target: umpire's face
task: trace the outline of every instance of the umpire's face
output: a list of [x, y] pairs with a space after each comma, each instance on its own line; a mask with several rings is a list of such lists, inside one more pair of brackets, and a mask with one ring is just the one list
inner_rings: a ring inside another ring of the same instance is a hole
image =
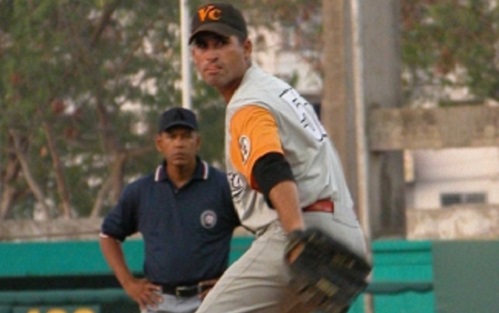
[[198, 133], [193, 129], [186, 127], [174, 127], [161, 132], [156, 137], [156, 148], [163, 156], [169, 166], [171, 165], [179, 167], [188, 166], [192, 166], [196, 161], [196, 156], [199, 150], [200, 144], [200, 138]]

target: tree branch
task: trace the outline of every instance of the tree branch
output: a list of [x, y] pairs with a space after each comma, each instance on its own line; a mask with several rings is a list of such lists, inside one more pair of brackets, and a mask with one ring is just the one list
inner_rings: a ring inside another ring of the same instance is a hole
[[72, 217], [70, 200], [69, 193], [66, 187], [66, 184], [62, 166], [58, 151], [57, 151], [52, 129], [50, 125], [45, 120], [42, 124], [43, 128], [47, 141], [51, 157], [54, 170], [57, 189], [60, 198], [61, 204], [61, 212], [63, 217], [68, 218]]
[[121, 0], [116, 0], [106, 6], [103, 13], [101, 17], [98, 25], [94, 31], [92, 35], [90, 43], [90, 47], [95, 47], [100, 38], [100, 37], [102, 33], [109, 23], [110, 20], [112, 15], [121, 2]]
[[9, 129], [9, 133], [12, 137], [13, 141], [13, 146], [16, 157], [19, 162], [25, 179], [36, 200], [41, 206], [41, 208], [48, 217], [49, 215], [49, 208], [45, 200], [45, 196], [40, 186], [32, 174], [26, 157], [26, 153], [23, 148], [22, 145], [23, 138], [14, 129]]
[[[21, 172], [20, 164], [16, 157], [14, 153], [8, 153], [4, 165], [5, 170], [3, 172], [1, 185], [0, 214], [0, 220], [5, 219], [11, 208], [13, 202], [16, 196], [19, 192], [12, 184], [19, 176], [20, 170]], [[13, 144], [12, 139], [8, 138], [10, 139], [7, 144], [9, 148]]]

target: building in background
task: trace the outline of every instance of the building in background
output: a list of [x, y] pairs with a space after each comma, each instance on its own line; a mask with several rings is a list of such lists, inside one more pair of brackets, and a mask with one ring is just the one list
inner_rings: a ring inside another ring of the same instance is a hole
[[408, 151], [405, 159], [406, 165], [407, 197], [407, 207], [415, 209], [427, 209], [448, 208], [458, 205], [468, 205], [499, 204], [499, 148], [461, 148], [459, 149], [425, 150]]

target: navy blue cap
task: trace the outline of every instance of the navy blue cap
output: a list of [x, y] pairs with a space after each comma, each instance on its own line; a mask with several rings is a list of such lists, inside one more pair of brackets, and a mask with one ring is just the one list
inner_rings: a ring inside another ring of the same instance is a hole
[[196, 130], [198, 129], [196, 115], [190, 110], [181, 107], [177, 107], [168, 110], [163, 113], [159, 121], [158, 126], [158, 132], [168, 131], [167, 130], [173, 127], [177, 127], [181, 126], [189, 128]]

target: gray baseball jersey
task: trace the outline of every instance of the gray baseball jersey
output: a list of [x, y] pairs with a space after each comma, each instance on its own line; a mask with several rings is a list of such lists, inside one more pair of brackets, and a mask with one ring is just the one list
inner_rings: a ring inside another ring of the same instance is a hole
[[353, 203], [345, 181], [338, 155], [311, 105], [285, 82], [259, 69], [256, 65], [252, 65], [246, 73], [240, 86], [232, 97], [227, 107], [226, 118], [226, 165], [235, 205], [241, 219], [242, 224], [251, 229], [256, 230], [267, 225], [277, 219], [277, 214], [267, 206], [262, 194], [254, 188], [251, 178], [251, 170], [254, 163], [259, 157], [271, 151], [279, 151], [279, 147], [268, 146], [272, 139], [267, 134], [259, 129], [252, 129], [246, 121], [253, 116], [257, 117], [269, 111], [275, 121], [279, 136], [281, 150], [290, 165], [298, 187], [300, 204], [304, 207], [322, 199], [330, 199], [337, 204], [336, 214], [354, 218]]

